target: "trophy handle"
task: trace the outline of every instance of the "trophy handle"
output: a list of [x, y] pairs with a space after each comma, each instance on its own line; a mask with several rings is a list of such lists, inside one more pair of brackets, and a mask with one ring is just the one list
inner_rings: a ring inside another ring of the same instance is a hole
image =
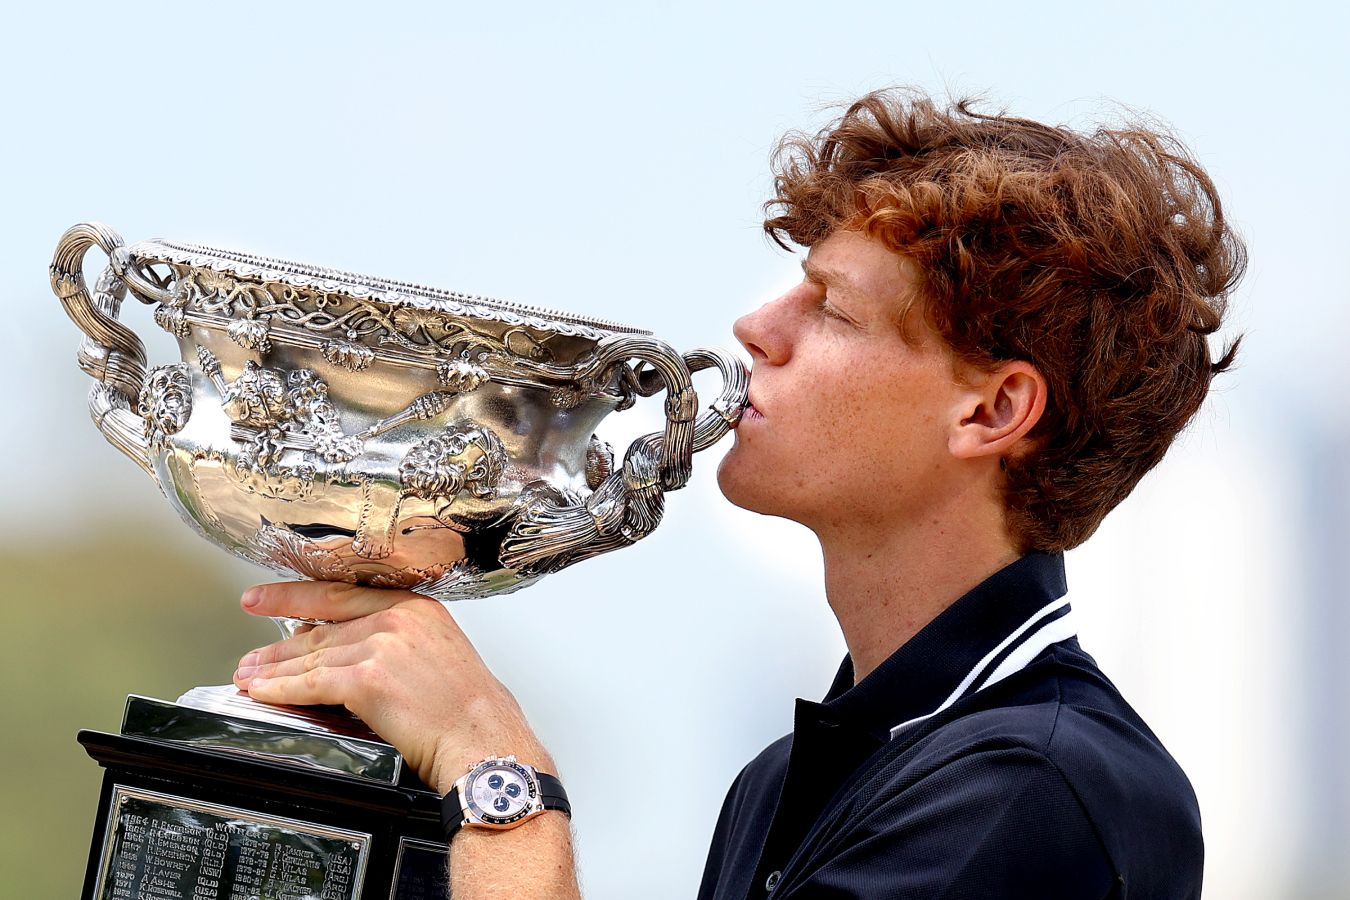
[[[553, 495], [542, 495], [531, 501], [516, 519], [502, 545], [501, 562], [508, 567], [533, 574], [554, 571], [581, 560], [636, 542], [656, 528], [663, 514], [665, 492], [683, 487], [689, 479], [693, 452], [709, 447], [736, 423], [746, 402], [749, 374], [743, 362], [722, 350], [697, 349], [681, 357], [665, 343], [646, 336], [623, 335], [605, 339], [598, 347], [593, 372], [603, 373], [630, 360], [639, 360], [633, 387], [645, 397], [666, 390], [666, 424], [664, 430], [639, 437], [629, 446], [622, 468], [607, 475], [586, 499], [575, 502]], [[708, 411], [696, 416], [698, 401], [690, 373], [712, 367], [720, 369], [724, 379], [723, 389]]]
[[737, 424], [748, 400], [749, 370], [739, 358], [718, 348], [698, 348], [684, 354], [684, 360], [691, 373], [714, 367], [718, 369], [723, 379], [722, 391], [706, 412], [697, 417], [694, 425], [693, 450], [697, 452], [707, 448], [718, 441], [733, 427]]
[[[81, 223], [68, 229], [58, 243], [49, 271], [52, 288], [69, 316], [86, 336], [79, 346], [77, 360], [80, 368], [96, 380], [88, 398], [91, 418], [109, 442], [153, 476], [144, 421], [135, 411], [145, 376], [146, 351], [139, 337], [116, 318], [126, 293], [126, 257], [121, 236], [100, 223]], [[87, 289], [81, 264], [87, 251], [96, 245], [108, 257], [111, 263], [98, 279], [92, 299]]]
[[[683, 358], [667, 344], [652, 337], [639, 335], [622, 335], [603, 339], [598, 346], [593, 369], [603, 374], [630, 360], [639, 360], [637, 391], [644, 396], [651, 396], [664, 388], [666, 395], [665, 403], [666, 423], [664, 430], [639, 437], [630, 446], [625, 457], [625, 470], [629, 469], [629, 461], [640, 454], [645, 459], [635, 462], [631, 474], [643, 481], [653, 477], [663, 490], [675, 490], [684, 486], [691, 475], [694, 428], [698, 399], [692, 384], [691, 372]], [[638, 468], [648, 475], [637, 476]]]

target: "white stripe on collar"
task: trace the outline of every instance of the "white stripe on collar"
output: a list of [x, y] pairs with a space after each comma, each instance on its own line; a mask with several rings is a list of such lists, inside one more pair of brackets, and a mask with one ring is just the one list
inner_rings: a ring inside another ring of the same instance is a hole
[[[1072, 611], [1041, 625], [1046, 618], [1069, 604], [1069, 598], [1065, 596], [1043, 607], [1002, 641], [979, 661], [938, 708], [927, 714], [906, 721], [890, 729], [892, 740], [907, 727], [938, 715], [966, 695], [972, 694], [1008, 677], [1024, 668], [1049, 645], [1077, 636]], [[977, 687], [974, 682], [992, 661], [1014, 644], [1018, 645]]]

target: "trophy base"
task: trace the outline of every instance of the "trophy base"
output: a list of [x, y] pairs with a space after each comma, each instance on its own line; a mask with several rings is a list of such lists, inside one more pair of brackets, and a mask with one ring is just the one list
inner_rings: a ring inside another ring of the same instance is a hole
[[318, 706], [304, 707], [267, 704], [254, 699], [231, 684], [194, 687], [178, 698], [177, 704], [206, 712], [264, 722], [302, 730], [341, 735], [377, 742], [383, 742], [363, 721], [341, 706]]
[[391, 748], [354, 738], [214, 713], [189, 706], [130, 696], [121, 734], [81, 731], [78, 740], [105, 771], [83, 895], [84, 900], [116, 900], [139, 897], [303, 897], [327, 900], [448, 900], [447, 848], [440, 830], [440, 798], [411, 776]]

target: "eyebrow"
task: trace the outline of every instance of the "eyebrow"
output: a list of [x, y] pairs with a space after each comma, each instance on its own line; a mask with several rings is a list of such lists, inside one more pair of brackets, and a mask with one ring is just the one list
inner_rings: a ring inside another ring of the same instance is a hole
[[804, 273], [810, 280], [824, 284], [828, 287], [833, 287], [845, 290], [851, 294], [857, 294], [862, 293], [855, 279], [847, 273], [840, 270], [823, 268], [814, 264], [809, 258], [805, 258], [800, 261]]

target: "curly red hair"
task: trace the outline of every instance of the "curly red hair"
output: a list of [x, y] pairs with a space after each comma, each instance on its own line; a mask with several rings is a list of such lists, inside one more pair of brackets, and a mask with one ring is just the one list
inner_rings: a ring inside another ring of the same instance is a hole
[[895, 89], [867, 94], [816, 135], [789, 133], [775, 153], [775, 197], [766, 204], [765, 231], [780, 245], [812, 246], [839, 228], [861, 231], [914, 261], [925, 317], [961, 360], [988, 372], [1009, 359], [1030, 361], [1049, 382], [1048, 404], [1024, 451], [1006, 458], [1004, 493], [1008, 529], [1024, 550], [1062, 551], [1083, 542], [1156, 463], [1199, 408], [1215, 375], [1232, 365], [1240, 337], [1213, 362], [1207, 338], [1220, 328], [1229, 295], [1246, 267], [1244, 244], [1227, 223], [1213, 182], [1179, 141], [1160, 127], [1136, 125], [1086, 134], [1003, 115], [980, 114], [965, 100], [943, 110], [919, 92]]

